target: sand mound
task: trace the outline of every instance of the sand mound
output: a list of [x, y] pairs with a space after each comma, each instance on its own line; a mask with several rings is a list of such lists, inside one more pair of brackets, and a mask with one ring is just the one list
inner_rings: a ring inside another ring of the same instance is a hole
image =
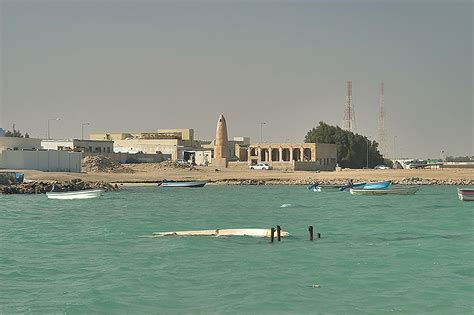
[[124, 166], [118, 162], [114, 161], [108, 157], [102, 156], [86, 156], [82, 161], [82, 167], [83, 171], [90, 172], [118, 173], [133, 173], [132, 169]]

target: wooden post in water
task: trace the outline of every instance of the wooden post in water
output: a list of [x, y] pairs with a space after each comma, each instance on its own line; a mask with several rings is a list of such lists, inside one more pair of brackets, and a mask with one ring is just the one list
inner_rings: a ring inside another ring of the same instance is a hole
[[278, 241], [281, 241], [281, 228], [278, 224], [277, 226], [277, 237]]
[[313, 227], [311, 224], [308, 229], [309, 233], [309, 240], [312, 241], [313, 241]]
[[321, 237], [321, 233], [318, 232], [317, 235], [319, 240]]
[[275, 242], [274, 241], [274, 237], [275, 229], [273, 226], [271, 229], [271, 243]]

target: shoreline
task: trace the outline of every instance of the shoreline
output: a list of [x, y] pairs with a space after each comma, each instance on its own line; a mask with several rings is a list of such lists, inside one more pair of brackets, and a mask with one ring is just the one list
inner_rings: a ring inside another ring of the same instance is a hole
[[345, 184], [350, 178], [355, 182], [374, 182], [386, 180], [390, 180], [395, 184], [422, 185], [441, 185], [474, 186], [474, 169], [416, 169], [410, 170], [400, 169], [381, 170], [365, 169], [354, 169], [339, 171], [312, 172], [306, 171], [291, 171], [284, 169], [276, 169], [268, 171], [251, 170], [246, 167], [232, 165], [228, 168], [196, 167], [192, 169], [174, 168], [158, 168], [156, 164], [128, 164], [133, 171], [132, 173], [94, 172], [84, 173], [62, 173], [34, 171], [30, 170], [18, 171], [24, 173], [26, 181], [42, 181], [49, 182], [54, 181], [63, 182], [78, 179], [88, 182], [101, 182], [126, 186], [153, 186], [164, 180], [188, 181], [197, 180], [208, 180], [210, 185], [307, 185], [317, 182], [321, 184]]

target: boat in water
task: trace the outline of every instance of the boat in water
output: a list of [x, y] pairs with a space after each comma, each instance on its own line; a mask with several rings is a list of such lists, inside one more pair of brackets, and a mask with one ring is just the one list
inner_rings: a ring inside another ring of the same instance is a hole
[[365, 183], [358, 183], [350, 185], [349, 184], [343, 185], [333, 185], [329, 184], [325, 185], [326, 184], [320, 185], [316, 183], [307, 187], [309, 191], [310, 190], [311, 190], [315, 192], [323, 192], [321, 191], [328, 192], [334, 192], [343, 191], [347, 189], [348, 188], [360, 188], [367, 184]]
[[459, 199], [463, 201], [474, 201], [474, 188], [458, 188], [457, 190]]
[[[367, 183], [361, 188], [366, 190], [381, 189], [387, 189], [391, 185], [391, 181], [383, 181], [379, 182]], [[358, 188], [360, 187], [356, 187], [354, 188]]]
[[159, 185], [159, 186], [166, 187], [186, 187], [193, 188], [204, 187], [208, 182], [207, 180], [204, 180], [200, 181], [162, 181]]
[[46, 193], [48, 199], [61, 199], [65, 200], [82, 199], [88, 199], [97, 198], [101, 196], [103, 194], [104, 190], [100, 189], [90, 189], [88, 190], [75, 191], [61, 192], [50, 192]]
[[366, 188], [358, 189], [351, 188], [349, 192], [353, 195], [372, 195], [370, 196], [379, 195], [412, 195], [416, 193], [419, 189], [419, 187], [417, 186], [393, 186], [389, 188], [373, 189], [364, 189]]
[[[261, 229], [246, 228], [242, 229], [223, 229], [205, 230], [183, 231], [159, 232], [155, 232], [150, 235], [146, 235], [142, 237], [154, 238], [168, 236], [241, 236], [264, 237], [271, 237], [271, 229]], [[286, 237], [290, 235], [287, 231], [281, 230], [280, 235], [282, 237]], [[277, 232], [274, 229], [274, 235], [275, 237]]]

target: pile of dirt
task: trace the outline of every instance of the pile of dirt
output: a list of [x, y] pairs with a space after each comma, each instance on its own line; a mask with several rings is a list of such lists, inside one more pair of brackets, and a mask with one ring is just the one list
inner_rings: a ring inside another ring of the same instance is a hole
[[83, 171], [90, 172], [118, 173], [133, 173], [133, 170], [129, 167], [124, 166], [118, 162], [114, 161], [106, 156], [86, 156], [82, 161], [82, 167]]

